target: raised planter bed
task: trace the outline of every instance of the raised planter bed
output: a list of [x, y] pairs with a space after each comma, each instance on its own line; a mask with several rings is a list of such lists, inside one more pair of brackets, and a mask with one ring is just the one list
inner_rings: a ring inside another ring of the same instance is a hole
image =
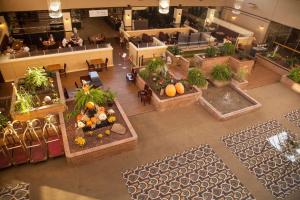
[[238, 87], [242, 89], [245, 89], [249, 82], [247, 80], [239, 81], [235, 79], [232, 79], [231, 83], [236, 87]]
[[[59, 96], [58, 96], [60, 100], [58, 103], [55, 103], [38, 107], [33, 108], [32, 110], [26, 113], [21, 113], [16, 111], [15, 108], [16, 98], [16, 94], [14, 90], [13, 90], [11, 103], [10, 112], [11, 116], [14, 120], [25, 121], [38, 118], [42, 118], [48, 115], [49, 114], [55, 114], [60, 112], [64, 112], [66, 108], [64, 96], [62, 87], [61, 82], [60, 76], [58, 72], [56, 72], [56, 75], [54, 79], [54, 84], [56, 89]], [[44, 96], [49, 95], [48, 93], [44, 93], [37, 95], [41, 98], [39, 99], [44, 99]], [[16, 79], [15, 84], [15, 85], [18, 89], [18, 84], [21, 79]]]
[[286, 75], [282, 75], [280, 82], [292, 90], [298, 93], [300, 93], [300, 84], [295, 82], [292, 80]]
[[280, 65], [274, 61], [260, 54], [256, 54], [256, 59], [257, 63], [258, 63], [274, 72], [280, 75], [284, 75], [288, 73], [289, 70], [284, 67]]
[[261, 104], [239, 88], [234, 86], [235, 85], [231, 84], [226, 88], [222, 88], [221, 91], [216, 91], [215, 94], [208, 94], [204, 93], [200, 98], [200, 102], [202, 106], [216, 118], [219, 120], [226, 120], [237, 117], [244, 114], [254, 111], [261, 107]]
[[[171, 97], [161, 96], [154, 91], [152, 94], [152, 97], [151, 102], [155, 107], [157, 111], [162, 111], [190, 105], [198, 101], [200, 96], [202, 95], [202, 91], [199, 88], [193, 87], [191, 91], [182, 95], [178, 95], [174, 97]], [[139, 89], [143, 90], [146, 83], [139, 75], [137, 76], [136, 85], [137, 85]]]
[[[137, 140], [137, 135], [135, 131], [118, 101], [115, 99], [115, 103], [112, 108], [115, 112], [115, 115], [117, 119], [116, 123], [121, 123], [126, 129], [126, 134], [118, 134], [113, 132], [108, 136], [104, 135], [104, 131], [110, 129], [112, 125], [95, 130], [93, 135], [88, 135], [88, 133], [83, 133], [80, 129], [76, 129], [75, 125], [76, 121], [74, 117], [68, 120], [64, 120], [63, 113], [60, 113], [60, 122], [62, 125], [62, 132], [63, 140], [65, 151], [66, 158], [69, 163], [83, 163], [87, 161], [102, 158], [105, 156], [120, 153], [124, 151], [131, 150], [136, 146]], [[83, 136], [86, 140], [86, 144], [81, 147], [74, 142], [76, 136]], [[74, 106], [74, 101], [67, 101], [68, 109], [72, 110]], [[99, 133], [103, 133], [102, 143], [97, 136]]]
[[225, 81], [213, 80], [214, 79], [210, 80], [214, 86], [219, 87], [223, 87], [231, 83], [229, 82], [231, 81]]

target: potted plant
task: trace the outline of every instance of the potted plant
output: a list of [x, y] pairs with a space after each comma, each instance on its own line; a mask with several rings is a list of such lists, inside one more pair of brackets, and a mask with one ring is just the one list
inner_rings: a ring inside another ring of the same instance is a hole
[[220, 47], [220, 54], [223, 56], [230, 56], [235, 54], [235, 46], [231, 43], [224, 43], [224, 45]]
[[207, 57], [215, 57], [217, 53], [217, 48], [213, 47], [208, 47], [205, 51]]
[[5, 128], [6, 127], [8, 122], [8, 118], [0, 112], [0, 130]]
[[169, 46], [167, 49], [168, 51], [172, 53], [172, 54], [176, 56], [177, 55], [181, 55], [181, 53], [182, 53], [180, 48], [177, 47], [179, 46]]
[[25, 75], [24, 84], [26, 89], [28, 90], [35, 91], [39, 89], [42, 89], [47, 88], [48, 84], [49, 86], [49, 81], [47, 75], [47, 74], [43, 68], [39, 68], [36, 67], [32, 68], [28, 68], [26, 73]]
[[157, 73], [161, 73], [160, 72], [164, 64], [164, 61], [162, 59], [158, 58], [153, 58], [148, 64], [146, 68], [148, 69], [151, 74]]
[[193, 68], [189, 70], [187, 80], [188, 78], [188, 83], [192, 85], [194, 85], [201, 88], [202, 89], [207, 89], [208, 85], [208, 82], [205, 77], [200, 70], [201, 69], [195, 68]]
[[139, 75], [142, 79], [147, 80], [149, 79], [150, 75], [150, 71], [146, 68], [143, 69], [139, 71]]
[[232, 77], [232, 72], [229, 66], [225, 64], [217, 64], [213, 69], [211, 73], [212, 79], [213, 84], [217, 87], [221, 87], [229, 84]]

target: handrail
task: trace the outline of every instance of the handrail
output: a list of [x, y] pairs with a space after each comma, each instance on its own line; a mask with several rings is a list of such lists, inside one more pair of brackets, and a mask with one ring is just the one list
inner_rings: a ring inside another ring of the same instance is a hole
[[287, 46], [274, 41], [273, 43], [274, 43], [285, 48], [297, 53], [300, 54], [300, 51], [297, 50]]

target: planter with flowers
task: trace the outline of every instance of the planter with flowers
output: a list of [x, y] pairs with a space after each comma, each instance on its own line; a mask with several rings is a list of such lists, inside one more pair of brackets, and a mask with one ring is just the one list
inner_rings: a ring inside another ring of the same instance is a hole
[[144, 68], [139, 71], [136, 82], [136, 84], [142, 91], [146, 83], [152, 91], [152, 96], [151, 103], [155, 106], [156, 110], [161, 111], [168, 109], [176, 108], [189, 105], [196, 102], [202, 93], [199, 88], [195, 87], [186, 80], [175, 80], [170, 74], [166, 65], [162, 60], [155, 58]]
[[88, 84], [84, 83], [82, 88], [76, 93], [74, 100], [67, 101], [68, 110], [72, 112], [66, 112], [64, 119], [65, 128], [62, 132], [64, 143], [67, 160], [73, 163], [85, 162], [85, 161], [101, 157], [113, 153], [117, 153], [134, 148], [137, 140], [137, 136], [131, 124], [118, 101], [114, 98], [115, 94], [108, 90], [104, 90], [97, 88], [91, 88]]

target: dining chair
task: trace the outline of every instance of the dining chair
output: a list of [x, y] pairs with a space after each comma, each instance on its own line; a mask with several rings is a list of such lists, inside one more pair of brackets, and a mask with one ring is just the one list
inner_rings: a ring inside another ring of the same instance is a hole
[[86, 62], [88, 66], [88, 71], [95, 71], [96, 69], [95, 65], [89, 63], [87, 59]]
[[78, 90], [79, 87], [76, 81], [75, 80], [75, 85]]
[[106, 58], [104, 63], [101, 64], [101, 69], [104, 68], [107, 70], [108, 70], [108, 58]]

